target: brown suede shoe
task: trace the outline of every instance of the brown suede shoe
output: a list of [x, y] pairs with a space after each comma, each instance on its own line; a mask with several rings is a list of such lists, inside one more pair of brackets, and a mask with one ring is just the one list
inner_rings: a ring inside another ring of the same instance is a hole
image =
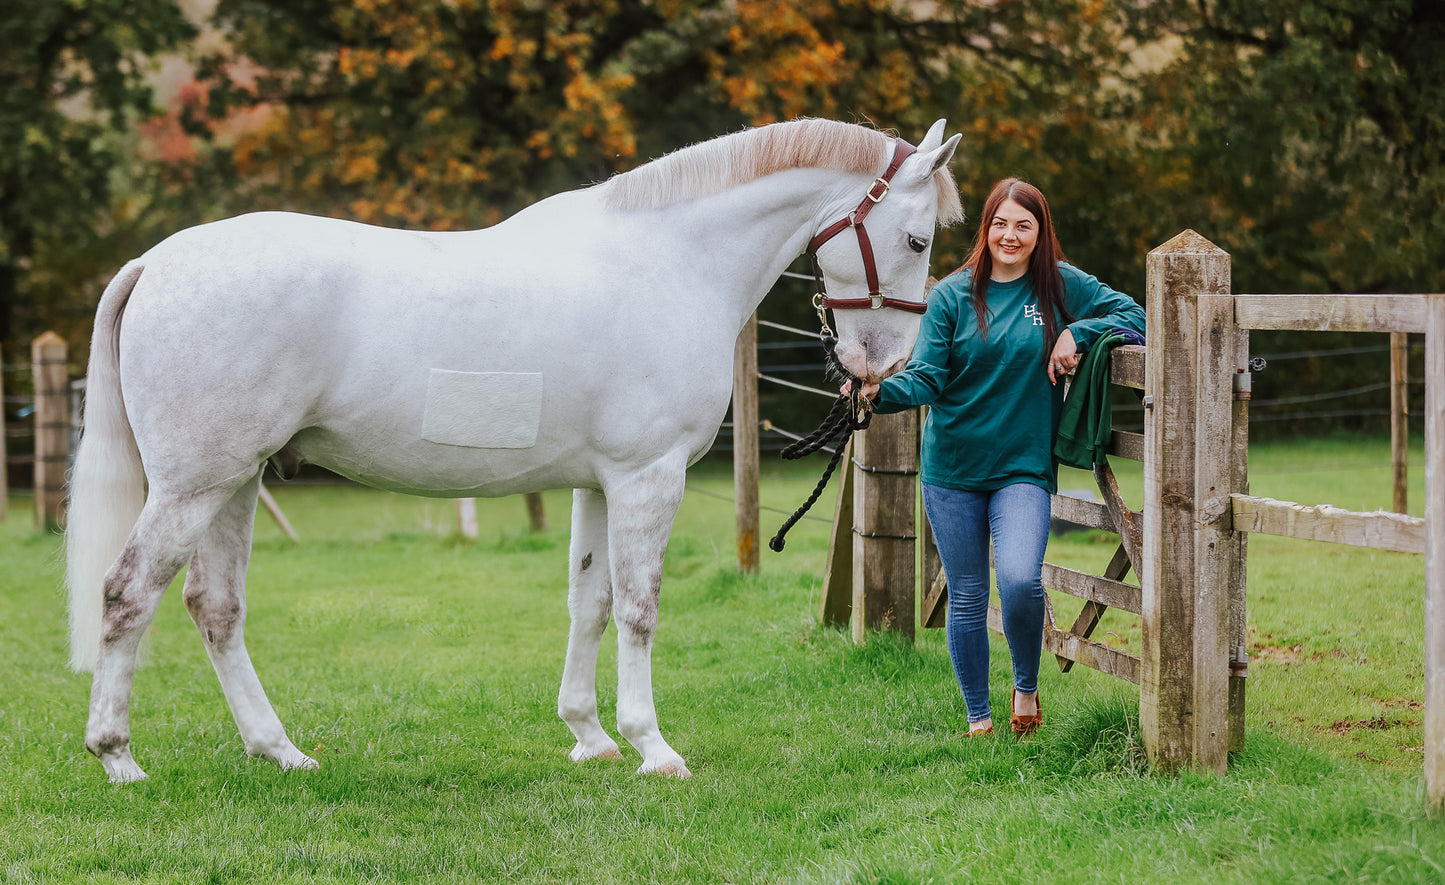
[[1019, 736], [1026, 736], [1031, 734], [1041, 726], [1043, 719], [1041, 698], [1036, 695], [1038, 702], [1038, 710], [1036, 714], [1028, 715], [1021, 715], [1013, 711], [1018, 693], [1016, 689], [1011, 700], [1011, 712], [1010, 723], [1012, 731]]
[[992, 735], [995, 731], [991, 725], [983, 729], [975, 730], [968, 730], [964, 732], [962, 736], [965, 738], [972, 738]]

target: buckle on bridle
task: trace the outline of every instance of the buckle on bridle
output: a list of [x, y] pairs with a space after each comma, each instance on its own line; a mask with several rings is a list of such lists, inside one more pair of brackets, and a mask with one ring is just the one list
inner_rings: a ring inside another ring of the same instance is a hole
[[870, 310], [876, 310], [882, 308], [884, 305], [884, 296], [877, 293], [870, 293], [868, 297], [870, 301]]
[[[870, 200], [874, 203], [878, 203], [887, 195], [890, 189], [889, 182], [880, 177], [876, 179], [874, 183], [870, 188], [866, 196]], [[881, 185], [881, 192], [878, 190]]]

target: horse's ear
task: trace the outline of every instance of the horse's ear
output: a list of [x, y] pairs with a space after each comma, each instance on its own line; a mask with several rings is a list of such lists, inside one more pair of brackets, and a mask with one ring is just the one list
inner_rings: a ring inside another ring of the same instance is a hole
[[[927, 181], [933, 174], [946, 165], [952, 158], [961, 139], [961, 132], [949, 138], [946, 142], [927, 150], [921, 145], [916, 157], [922, 161], [918, 166], [918, 181]], [[929, 136], [931, 138], [933, 134], [931, 129]], [[929, 139], [924, 140], [926, 146]]]
[[943, 141], [943, 134], [945, 130], [946, 120], [939, 118], [930, 128], [925, 136], [920, 143], [917, 149], [920, 153], [926, 153], [939, 147]]

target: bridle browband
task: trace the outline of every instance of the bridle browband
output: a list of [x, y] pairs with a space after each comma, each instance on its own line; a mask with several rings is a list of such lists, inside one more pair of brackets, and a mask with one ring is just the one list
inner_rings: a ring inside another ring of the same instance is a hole
[[[890, 189], [890, 182], [903, 163], [918, 149], [898, 137], [890, 164], [874, 182], [856, 209], [816, 234], [808, 244], [807, 250], [818, 290], [814, 298], [814, 305], [821, 317], [825, 309], [877, 309], [889, 307], [921, 314], [926, 311], [926, 303], [885, 297], [881, 293], [874, 255], [864, 222], [872, 207], [886, 197]], [[868, 287], [868, 297], [848, 299], [828, 297], [817, 255], [818, 249], [836, 235], [851, 227], [856, 232]]]

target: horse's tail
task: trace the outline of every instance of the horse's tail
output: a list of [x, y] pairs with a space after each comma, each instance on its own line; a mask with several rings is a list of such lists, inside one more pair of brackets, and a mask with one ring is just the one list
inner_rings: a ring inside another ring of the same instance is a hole
[[145, 502], [146, 486], [142, 464], [123, 401], [119, 370], [119, 338], [122, 314], [144, 267], [139, 261], [132, 261], [113, 278], [101, 296], [92, 337], [85, 398], [83, 430], [70, 477], [66, 535], [67, 584], [69, 595], [70, 665], [76, 672], [93, 670], [101, 641], [104, 576], [123, 548]]

